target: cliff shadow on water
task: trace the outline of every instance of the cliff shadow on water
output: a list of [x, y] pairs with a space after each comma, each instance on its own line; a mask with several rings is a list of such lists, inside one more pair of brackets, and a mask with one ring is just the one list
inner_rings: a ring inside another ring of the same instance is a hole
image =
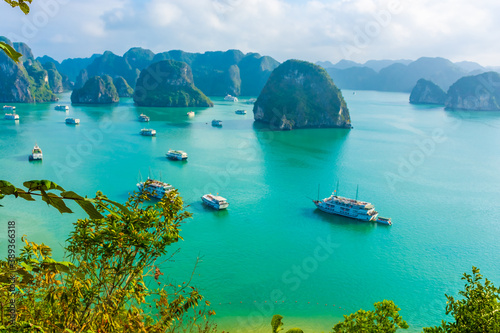
[[255, 122], [253, 126], [257, 140], [261, 147], [264, 159], [271, 161], [275, 161], [284, 166], [306, 170], [310, 171], [315, 170], [321, 170], [325, 172], [332, 172], [338, 165], [342, 164], [342, 157], [346, 148], [346, 144], [351, 130], [338, 128], [312, 129], [304, 129], [288, 131], [275, 131], [270, 128], [269, 124]]

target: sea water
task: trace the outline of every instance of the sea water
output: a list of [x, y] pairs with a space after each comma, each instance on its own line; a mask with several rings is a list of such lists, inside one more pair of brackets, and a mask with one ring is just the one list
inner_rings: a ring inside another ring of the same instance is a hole
[[[171, 252], [180, 249], [173, 262], [164, 263], [161, 268], [171, 281], [186, 282], [195, 268], [191, 284], [197, 286], [215, 311], [219, 329], [234, 332], [269, 332], [273, 314], [283, 314], [286, 329], [297, 326], [308, 332], [326, 332], [345, 315], [361, 309], [373, 309], [373, 303], [386, 299], [395, 301], [413, 333], [426, 326], [437, 325], [445, 316], [446, 293], [455, 296], [463, 287], [462, 274], [477, 265], [484, 276], [500, 286], [500, 227], [498, 221], [500, 214], [500, 112], [445, 111], [442, 107], [409, 105], [408, 94], [345, 90], [345, 95], [354, 129], [310, 129], [279, 132], [253, 122], [252, 106], [244, 103], [244, 96], [238, 104], [214, 97], [215, 108], [150, 108], [134, 106], [133, 101], [125, 98], [114, 106], [71, 106], [68, 113], [54, 110], [54, 104], [16, 104], [20, 121], [0, 120], [0, 178], [21, 186], [24, 180], [49, 179], [78, 194], [92, 196], [100, 189], [113, 200], [124, 202], [139, 180], [150, 176], [167, 182], [178, 188], [193, 217], [182, 226], [183, 241], [171, 246]], [[39, 200], [35, 203], [9, 197], [1, 201], [0, 220], [6, 231], [0, 233], [0, 250], [6, 258], [7, 221], [15, 221], [18, 239], [25, 233], [30, 240], [50, 245], [59, 258], [75, 220], [85, 215], [78, 206], [70, 205], [76, 213], [62, 215]], [[358, 199], [373, 203], [380, 215], [392, 218], [393, 226], [365, 223], [317, 211], [312, 199], [328, 197], [338, 187], [338, 195], [354, 198], [359, 185]], [[228, 199], [230, 206], [226, 211], [215, 211], [203, 206], [200, 197], [207, 193], [218, 194]], [[190, 154], [187, 162], [166, 160], [165, 153], [170, 149], [180, 149]], [[28, 163], [28, 156], [36, 142], [43, 149], [43, 162]], [[144, 127], [156, 129], [157, 137], [143, 137], [138, 133]], [[80, 125], [67, 125], [64, 121], [67, 116], [81, 119]], [[139, 123], [137, 118], [143, 112], [151, 118], [150, 123]], [[210, 126], [213, 119], [224, 120], [221, 128]], [[69, 104], [69, 94], [63, 94], [58, 104]], [[234, 114], [237, 109], [247, 109], [247, 115]], [[185, 114], [192, 110], [197, 114], [192, 119]]]

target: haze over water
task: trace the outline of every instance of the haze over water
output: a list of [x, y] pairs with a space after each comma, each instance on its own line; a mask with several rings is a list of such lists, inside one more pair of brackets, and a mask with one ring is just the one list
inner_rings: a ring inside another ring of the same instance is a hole
[[[424, 326], [437, 325], [444, 317], [446, 300], [444, 294], [456, 295], [463, 286], [460, 276], [474, 265], [496, 285], [500, 284], [499, 244], [500, 186], [499, 164], [500, 112], [451, 112], [438, 107], [408, 105], [408, 94], [344, 90], [343, 94], [348, 104], [354, 129], [323, 129], [274, 132], [254, 123], [250, 105], [227, 102], [214, 97], [215, 107], [209, 109], [160, 109], [135, 107], [130, 99], [124, 99], [116, 106], [97, 107], [71, 106], [69, 115], [81, 119], [80, 126], [65, 125], [65, 112], [54, 111], [54, 104], [17, 105], [20, 122], [0, 120], [0, 176], [18, 186], [29, 179], [50, 179], [79, 194], [93, 196], [98, 189], [114, 200], [125, 201], [129, 192], [135, 191], [140, 172], [143, 180], [150, 174], [177, 187], [193, 215], [182, 228], [183, 241], [171, 247], [182, 249], [173, 262], [164, 263], [162, 270], [178, 283], [188, 280], [198, 257], [202, 257], [192, 282], [213, 305], [220, 328], [234, 332], [239, 329], [267, 332], [273, 314], [283, 314], [286, 328], [300, 327], [307, 332], [328, 331], [344, 315], [362, 309], [371, 310], [374, 302], [391, 299], [400, 307], [402, 316], [411, 326], [409, 332], [419, 331]], [[7, 197], [1, 202], [0, 219], [17, 221], [17, 235], [27, 234], [31, 240], [51, 245], [58, 256], [76, 218], [85, 216], [78, 207], [73, 207], [76, 213], [64, 216], [41, 202], [33, 203]], [[393, 218], [391, 227], [352, 220], [319, 212], [310, 199], [321, 198], [329, 196], [338, 182], [340, 195], [354, 198], [359, 184], [359, 199], [373, 203], [382, 216]], [[208, 192], [219, 193], [231, 203], [227, 211], [212, 211], [201, 204], [200, 196]], [[168, 149], [183, 149], [190, 155], [186, 163], [165, 159]], [[44, 162], [28, 163], [28, 155], [36, 142], [43, 149]], [[157, 138], [141, 137], [138, 131], [144, 126], [156, 129]], [[138, 123], [137, 116], [143, 112], [152, 118], [149, 124]], [[223, 120], [223, 128], [214, 128], [209, 123], [215, 118]], [[1, 233], [0, 253], [5, 253], [5, 233]], [[247, 109], [246, 116], [233, 114], [236, 109]], [[69, 94], [63, 94], [59, 103], [69, 103]], [[195, 110], [197, 116], [188, 119], [185, 112]]]

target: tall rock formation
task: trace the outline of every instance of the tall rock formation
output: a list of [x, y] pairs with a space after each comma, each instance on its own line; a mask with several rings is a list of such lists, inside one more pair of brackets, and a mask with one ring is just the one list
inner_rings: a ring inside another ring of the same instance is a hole
[[335, 85], [325, 70], [321, 67], [308, 62], [296, 60], [288, 60], [274, 70], [254, 105], [254, 117], [256, 121], [267, 123], [274, 129], [288, 130], [294, 128], [321, 128], [330, 127], [351, 128], [349, 111], [340, 90]]

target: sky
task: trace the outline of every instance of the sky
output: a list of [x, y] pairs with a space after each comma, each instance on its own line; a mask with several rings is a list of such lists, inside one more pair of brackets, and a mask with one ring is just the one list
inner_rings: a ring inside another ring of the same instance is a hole
[[416, 59], [423, 56], [442, 57], [455, 61], [474, 61], [486, 66], [500, 66], [500, 1], [496, 0], [314, 0], [307, 1], [291, 0], [33, 0], [30, 15], [25, 15], [17, 8], [12, 8], [5, 2], [0, 3], [0, 33], [13, 41], [25, 41], [32, 49], [35, 56], [48, 55], [60, 61], [66, 58], [85, 57], [108, 50], [120, 56], [132, 47], [144, 47], [156, 53], [172, 50], [199, 52], [234, 49], [270, 56], [281, 62], [291, 58], [312, 61], [328, 61], [335, 63], [342, 59], [361, 62], [373, 59]]

